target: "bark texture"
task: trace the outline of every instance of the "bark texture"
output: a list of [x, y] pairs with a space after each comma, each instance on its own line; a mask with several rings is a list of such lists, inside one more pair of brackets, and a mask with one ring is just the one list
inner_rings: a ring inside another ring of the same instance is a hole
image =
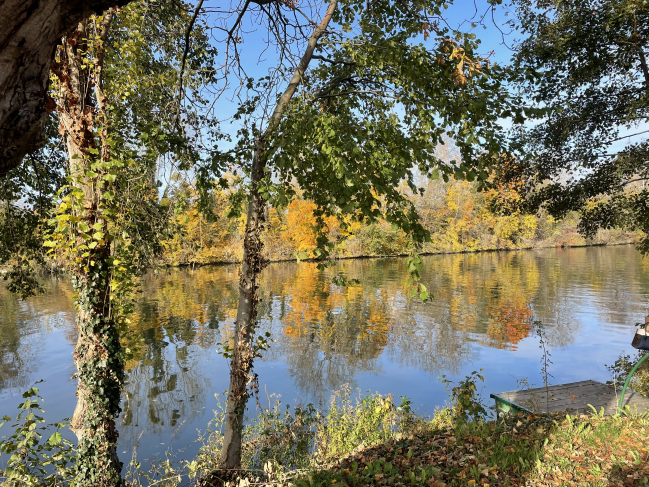
[[[119, 331], [111, 314], [110, 265], [111, 250], [109, 242], [100, 238], [94, 247], [87, 250], [87, 257], [76, 263], [74, 269], [74, 284], [77, 295], [76, 302], [78, 339], [73, 356], [78, 371], [77, 404], [70, 427], [79, 439], [76, 485], [110, 487], [122, 485], [121, 467], [116, 448], [118, 436], [115, 420], [120, 411], [119, 403], [123, 376]], [[68, 36], [63, 38], [59, 63], [52, 63], [52, 70], [61, 83], [57, 101], [61, 132], [65, 134], [73, 185], [83, 192], [81, 208], [76, 209], [76, 216], [95, 232], [108, 233], [107, 223], [102, 214], [101, 202], [103, 183], [94, 172], [87, 172], [91, 163], [108, 161], [110, 156], [107, 140], [106, 99], [101, 88], [101, 73], [103, 58], [103, 47], [113, 15], [112, 9], [106, 13], [98, 31], [89, 31], [85, 20]], [[96, 57], [94, 62], [84, 64], [90, 48], [85, 39], [95, 38], [95, 33], [99, 33], [99, 42], [91, 48]], [[103, 127], [99, 134], [92, 128], [99, 125]], [[78, 239], [77, 245], [84, 244], [84, 239]]]
[[259, 275], [265, 266], [262, 251], [263, 246], [261, 238], [264, 227], [264, 201], [258, 192], [259, 184], [264, 176], [267, 163], [266, 145], [277, 129], [283, 113], [298, 87], [307, 69], [319, 40], [325, 32], [339, 0], [331, 0], [325, 15], [310, 37], [303, 55], [285, 91], [280, 98], [269, 121], [268, 127], [256, 143], [251, 176], [251, 196], [248, 210], [244, 246], [244, 252], [239, 284], [239, 300], [235, 327], [233, 352], [231, 364], [230, 381], [226, 412], [226, 421], [220, 461], [221, 468], [235, 471], [241, 467], [241, 457], [243, 421], [247, 401], [257, 384], [256, 375], [252, 371], [254, 359], [256, 355], [254, 347], [254, 334], [257, 324], [257, 304], [259, 300], [257, 293]]
[[80, 21], [93, 13], [101, 13], [110, 7], [125, 5], [130, 0], [1, 0], [0, 5], [0, 177], [13, 168], [18, 166], [26, 154], [39, 148], [43, 144], [45, 116], [48, 110], [53, 110], [53, 104], [46, 99], [49, 71], [55, 49], [62, 36], [76, 27]]

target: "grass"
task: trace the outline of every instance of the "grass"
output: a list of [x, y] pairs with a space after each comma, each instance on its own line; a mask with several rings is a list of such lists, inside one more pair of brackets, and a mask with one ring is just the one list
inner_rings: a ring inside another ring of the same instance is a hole
[[[638, 414], [628, 409], [624, 413], [610, 416], [596, 413], [576, 416], [557, 414], [550, 416], [527, 414], [489, 421], [480, 418], [485, 410], [475, 393], [475, 374], [451, 389], [451, 407], [436, 411], [431, 419], [414, 414], [407, 399], [395, 404], [392, 397], [374, 394], [352, 400], [349, 389], [337, 392], [327, 411], [318, 411], [312, 406], [291, 409], [276, 401], [255, 418], [245, 430], [244, 469], [238, 478], [224, 482], [217, 463], [222, 440], [223, 411], [217, 411], [213, 425], [201, 439], [203, 446], [198, 457], [191, 461], [176, 461], [171, 455], [145, 469], [134, 459], [126, 469], [126, 486], [131, 487], [149, 486], [172, 487], [188, 485], [206, 487], [226, 485], [240, 487], [252, 485], [308, 487], [412, 486], [431, 487], [482, 486], [486, 487], [507, 486], [533, 487], [558, 486], [625, 487], [649, 485], [649, 413]], [[42, 485], [23, 481], [3, 481], [0, 471], [0, 486]]]
[[316, 468], [306, 476], [293, 480], [297, 487], [387, 485], [417, 485], [433, 487], [478, 485], [491, 486], [637, 486], [649, 484], [649, 458], [647, 449], [649, 436], [649, 415], [630, 414], [613, 416], [591, 415], [542, 417], [521, 415], [510, 421], [499, 421], [459, 424], [453, 427], [393, 440], [347, 455], [326, 467]]
[[[282, 417], [276, 414], [280, 407], [262, 413], [256, 422], [264, 428], [251, 427], [256, 433], [248, 437], [254, 446], [247, 449], [248, 467], [260, 472], [247, 478], [248, 485], [280, 485], [302, 487], [415, 486], [430, 487], [479, 486], [562, 486], [617, 487], [649, 485], [649, 413], [638, 414], [628, 409], [622, 414], [606, 416], [602, 412], [576, 416], [564, 414], [542, 415], [526, 414], [490, 421], [475, 419], [474, 413], [480, 409], [470, 376], [450, 394], [454, 406], [437, 411], [432, 418], [419, 417], [410, 411], [406, 399], [397, 407], [390, 396], [383, 397], [376, 394], [351, 402], [348, 392], [335, 397], [328, 413], [310, 412], [310, 448], [301, 448], [298, 462], [293, 456], [292, 469], [279, 460], [279, 452], [289, 450], [298, 442], [304, 446], [304, 437], [278, 434], [283, 431], [296, 431], [294, 423], [306, 424], [305, 418], [285, 412]], [[201, 481], [204, 486], [223, 485], [213, 470]], [[230, 486], [240, 485], [236, 480]]]

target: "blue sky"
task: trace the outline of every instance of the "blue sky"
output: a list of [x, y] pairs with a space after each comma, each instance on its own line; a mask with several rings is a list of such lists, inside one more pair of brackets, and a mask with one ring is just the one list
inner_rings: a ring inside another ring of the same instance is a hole
[[[444, 15], [447, 24], [452, 28], [474, 33], [481, 42], [480, 54], [489, 55], [489, 59], [501, 63], [508, 63], [512, 51], [505, 44], [513, 45], [516, 35], [510, 34], [503, 37], [503, 33], [509, 33], [510, 28], [504, 23], [512, 17], [507, 15], [507, 7], [501, 5], [494, 8], [492, 17], [489, 4], [483, 0], [470, 1], [461, 0], [449, 6]], [[256, 14], [248, 13], [243, 17], [241, 42], [238, 46], [242, 55], [241, 58], [246, 74], [255, 78], [267, 76], [277, 64], [277, 52], [273, 46], [268, 47], [266, 41], [268, 34], [266, 27], [255, 22], [257, 18]], [[237, 84], [235, 79], [231, 86], [217, 102], [219, 118], [226, 119], [236, 112], [238, 104], [234, 95]], [[298, 3], [298, 7], [303, 8], [314, 21], [319, 22], [328, 2], [319, 0], [309, 9], [305, 2]], [[218, 15], [212, 11], [223, 6], [213, 0], [207, 0], [203, 6], [208, 12], [208, 24], [212, 26], [218, 25]], [[239, 123], [225, 120], [221, 125], [221, 130], [235, 139]], [[218, 146], [225, 151], [234, 145], [223, 140]], [[215, 43], [219, 50], [220, 59], [223, 59], [223, 44]], [[222, 36], [223, 32], [213, 28], [213, 36]], [[301, 46], [295, 49], [295, 54], [300, 55], [302, 50]], [[283, 90], [287, 82], [278, 84], [278, 89]], [[427, 42], [432, 48], [435, 41], [431, 38]], [[311, 68], [321, 61], [312, 60]], [[483, 23], [478, 20], [486, 13]], [[310, 34], [310, 29], [305, 29], [306, 35]], [[226, 25], [233, 25], [233, 18]], [[476, 22], [476, 26], [472, 28], [472, 22]], [[424, 42], [423, 35], [419, 41]], [[245, 99], [245, 91], [241, 94]], [[506, 120], [503, 125], [509, 125]]]

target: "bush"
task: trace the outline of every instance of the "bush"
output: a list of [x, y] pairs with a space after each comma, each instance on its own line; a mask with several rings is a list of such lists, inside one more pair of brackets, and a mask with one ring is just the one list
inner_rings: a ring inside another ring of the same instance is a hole
[[476, 384], [478, 380], [484, 382], [484, 378], [481, 374], [482, 368], [480, 372], [474, 371], [462, 381], [459, 382], [458, 385], [453, 387], [453, 382], [441, 376], [441, 380], [445, 385], [447, 392], [450, 388], [451, 404], [452, 402], [451, 412], [454, 422], [465, 423], [470, 421], [474, 422], [483, 421], [487, 418], [488, 414], [486, 409], [478, 393]]
[[394, 436], [400, 413], [393, 401], [393, 395], [383, 396], [377, 393], [365, 397], [352, 404], [349, 387], [344, 387], [340, 391], [336, 391], [332, 397], [329, 410], [324, 418], [324, 421], [317, 436], [316, 453], [317, 458], [324, 461], [344, 454], [363, 446], [367, 447], [388, 440]]
[[[0, 479], [4, 479], [4, 485], [8, 487], [22, 487], [59, 486], [70, 485], [74, 478], [74, 463], [76, 452], [72, 443], [62, 437], [60, 430], [70, 424], [66, 422], [44, 425], [45, 421], [39, 414], [45, 412], [40, 405], [43, 399], [38, 394], [39, 389], [34, 386], [23, 394], [24, 401], [17, 407], [22, 411], [17, 415], [14, 425], [14, 434], [8, 437], [4, 436], [0, 438], [0, 452], [11, 455], [6, 469], [0, 472]], [[53, 427], [57, 430], [46, 441], [42, 442], [43, 432]], [[12, 421], [11, 416], [4, 416], [0, 428], [8, 421]]]
[[283, 409], [278, 399], [272, 408], [264, 409], [250, 425], [246, 428], [245, 435], [244, 457], [249, 468], [256, 469], [262, 469], [269, 463], [289, 469], [306, 468], [311, 464], [310, 459], [317, 430], [322, 423], [322, 417], [312, 404], [302, 407], [295, 407], [292, 414], [289, 404]]
[[[606, 367], [613, 375], [613, 381], [607, 381], [607, 384], [612, 384], [619, 388], [623, 386], [631, 370], [645, 354], [649, 353], [646, 351], [638, 351], [635, 357], [627, 355], [621, 354], [614, 364]], [[649, 398], [649, 359], [647, 359], [636, 371], [629, 384], [628, 389]]]

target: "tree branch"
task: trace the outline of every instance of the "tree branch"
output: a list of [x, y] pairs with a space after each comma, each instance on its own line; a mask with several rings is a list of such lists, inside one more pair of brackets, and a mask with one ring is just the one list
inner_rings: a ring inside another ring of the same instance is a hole
[[193, 15], [187, 28], [185, 36], [185, 47], [182, 58], [181, 63], [181, 67], [179, 75], [178, 85], [177, 92], [177, 102], [176, 123], [178, 122], [180, 115], [180, 107], [182, 95], [182, 90], [184, 71], [186, 63], [186, 58], [188, 54], [189, 49], [191, 32], [192, 32], [194, 24], [198, 16], [204, 0], [199, 0]]
[[356, 94], [372, 94], [382, 96], [387, 98], [398, 99], [396, 96], [387, 94], [383, 92], [375, 90], [352, 90], [354, 91], [349, 91], [332, 94], [316, 95], [316, 99], [331, 98], [341, 96]]
[[649, 70], [647, 64], [646, 58], [644, 52], [641, 47], [641, 46], [636, 45], [636, 48], [638, 52], [640, 59], [641, 65], [645, 80], [645, 84], [648, 89], [649, 89]]
[[338, 61], [323, 57], [323, 56], [318, 55], [314, 55], [313, 54], [312, 59], [316, 59], [324, 61], [333, 64], [352, 65], [356, 65], [356, 63], [351, 61]]
[[247, 9], [252, 0], [247, 0], [244, 5], [237, 18], [233, 26], [228, 32], [228, 42], [231, 38], [232, 40], [232, 35], [241, 21], [241, 20]]
[[309, 38], [305, 52], [300, 61], [287, 88], [280, 98], [269, 121], [269, 125], [262, 138], [266, 138], [279, 122], [283, 113], [302, 80], [305, 72], [312, 58], [316, 47], [319, 40], [324, 33], [338, 4], [338, 0], [332, 0], [319, 26], [317, 27]]

